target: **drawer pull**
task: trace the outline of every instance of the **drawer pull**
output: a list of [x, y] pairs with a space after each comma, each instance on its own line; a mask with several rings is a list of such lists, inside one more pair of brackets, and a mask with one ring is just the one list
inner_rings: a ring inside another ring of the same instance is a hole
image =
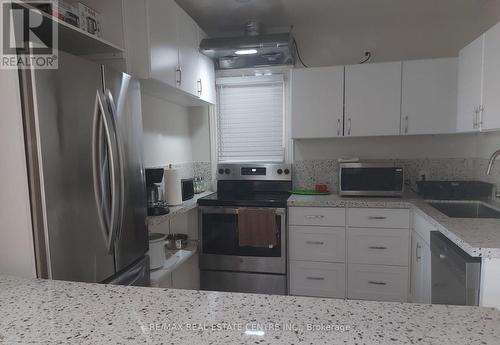
[[384, 216], [383, 216], [369, 216], [368, 218], [371, 220], [384, 220], [388, 218]]
[[306, 279], [311, 280], [319, 281], [323, 281], [326, 279], [323, 277], [308, 277], [310, 276], [306, 277]]
[[305, 218], [310, 219], [322, 219], [326, 216], [322, 215], [306, 215]]
[[368, 247], [369, 249], [382, 250], [386, 250], [387, 248], [388, 247], [380, 246], [372, 246]]
[[307, 244], [314, 245], [322, 245], [325, 243], [321, 241], [306, 241]]
[[383, 285], [384, 286], [388, 284], [384, 282], [372, 281], [368, 281], [369, 284], [376, 285], [381, 285], [381, 286]]

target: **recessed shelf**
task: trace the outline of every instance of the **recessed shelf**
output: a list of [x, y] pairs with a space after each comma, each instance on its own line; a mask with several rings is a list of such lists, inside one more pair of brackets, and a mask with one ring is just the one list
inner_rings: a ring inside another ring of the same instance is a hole
[[[117, 58], [122, 58], [125, 52], [124, 48], [82, 30], [53, 16], [42, 11], [43, 16], [50, 19], [57, 25], [58, 31], [58, 49], [77, 56], [104, 55], [113, 56]], [[26, 8], [33, 9], [33, 7], [27, 4], [23, 4]]]

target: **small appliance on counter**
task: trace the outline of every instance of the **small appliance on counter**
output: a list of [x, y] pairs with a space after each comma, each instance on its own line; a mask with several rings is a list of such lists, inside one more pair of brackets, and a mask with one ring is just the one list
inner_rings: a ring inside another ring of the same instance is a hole
[[188, 179], [183, 179], [182, 178], [181, 183], [182, 201], [186, 201], [191, 199], [194, 197], [195, 193], [195, 182], [194, 178], [190, 178]]
[[352, 162], [350, 163], [340, 163], [339, 176], [339, 194], [342, 196], [382, 196], [399, 197], [403, 195], [404, 189], [404, 168], [393, 162]]
[[163, 183], [164, 169], [160, 168], [153, 169], [146, 169], [146, 180], [148, 200], [147, 201], [147, 210], [148, 216], [158, 216], [168, 214], [169, 210], [163, 196]]

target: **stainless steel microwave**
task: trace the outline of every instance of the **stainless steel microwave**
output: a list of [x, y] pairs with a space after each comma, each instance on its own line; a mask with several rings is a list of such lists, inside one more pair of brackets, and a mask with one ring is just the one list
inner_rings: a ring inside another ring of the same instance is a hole
[[346, 196], [402, 196], [404, 191], [404, 168], [393, 163], [363, 162], [355, 163], [341, 163], [339, 171], [339, 194]]

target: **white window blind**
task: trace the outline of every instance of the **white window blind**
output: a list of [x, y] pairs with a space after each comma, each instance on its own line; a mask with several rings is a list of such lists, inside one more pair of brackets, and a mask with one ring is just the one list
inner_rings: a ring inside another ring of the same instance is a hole
[[218, 108], [218, 162], [283, 162], [285, 153], [284, 146], [284, 85], [283, 76], [279, 75], [267, 76], [223, 78], [217, 80]]

